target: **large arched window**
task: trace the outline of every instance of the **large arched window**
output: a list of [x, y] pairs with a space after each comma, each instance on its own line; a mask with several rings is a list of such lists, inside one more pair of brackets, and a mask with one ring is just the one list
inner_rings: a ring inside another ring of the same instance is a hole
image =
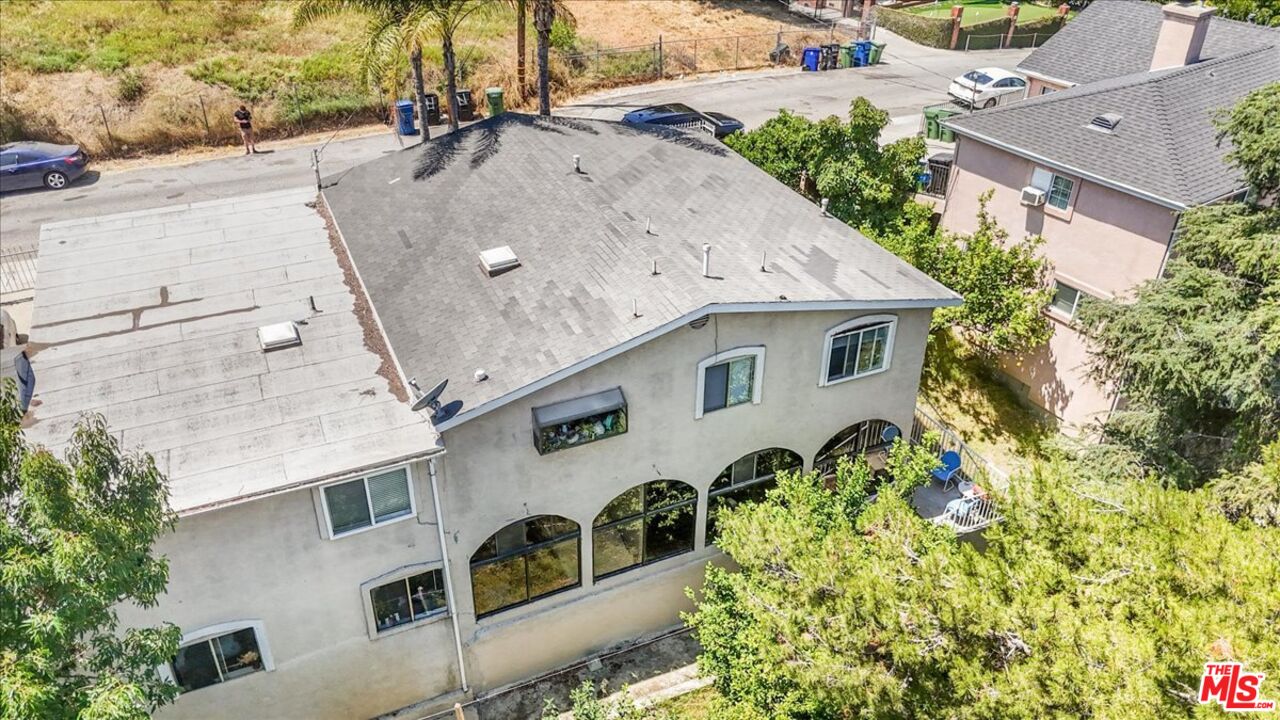
[[476, 616], [483, 617], [576, 586], [580, 585], [580, 532], [577, 523], [559, 516], [539, 515], [510, 524], [489, 537], [471, 557], [471, 577]]
[[824, 474], [834, 473], [840, 457], [848, 457], [852, 460], [859, 456], [869, 456], [874, 453], [891, 447], [894, 439], [901, 436], [900, 430], [891, 422], [880, 419], [870, 419], [848, 426], [831, 437], [819, 451], [815, 458], [814, 469]]
[[713, 483], [710, 490], [707, 517], [707, 542], [712, 544], [717, 536], [716, 519], [722, 509], [735, 506], [744, 501], [758, 501], [764, 498], [766, 491], [775, 485], [775, 474], [780, 471], [802, 468], [803, 460], [797, 453], [783, 448], [771, 448], [746, 455], [725, 468]]
[[618, 496], [607, 505], [595, 519], [593, 525], [593, 576], [598, 579], [693, 550], [696, 520], [697, 491], [687, 483], [671, 480], [657, 480], [634, 487]]

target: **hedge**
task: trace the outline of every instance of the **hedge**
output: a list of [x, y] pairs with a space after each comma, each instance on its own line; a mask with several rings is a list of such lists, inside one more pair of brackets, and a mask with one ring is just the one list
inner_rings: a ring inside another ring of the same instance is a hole
[[875, 18], [878, 25], [900, 36], [922, 45], [945, 49], [950, 47], [953, 22], [951, 18], [930, 18], [881, 6], [875, 9]]

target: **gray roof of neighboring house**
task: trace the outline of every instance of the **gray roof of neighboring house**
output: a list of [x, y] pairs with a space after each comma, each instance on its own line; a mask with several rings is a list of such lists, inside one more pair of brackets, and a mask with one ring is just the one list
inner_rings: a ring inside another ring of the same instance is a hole
[[[377, 352], [377, 329], [363, 324], [356, 295], [347, 285], [324, 222], [314, 207], [315, 189], [285, 191], [42, 225], [32, 327], [27, 348], [36, 374], [36, 394], [24, 423], [29, 439], [61, 452], [80, 413], [100, 412], [123, 447], [146, 449], [169, 479], [171, 505], [182, 514], [322, 481], [438, 451], [440, 438], [424, 415], [410, 410], [385, 358]], [[257, 327], [289, 320], [298, 321], [302, 345], [265, 352], [259, 346]]]
[[[1280, 78], [1280, 51], [1273, 45], [1180, 68], [1130, 74], [1023, 100], [998, 108], [954, 117], [946, 121], [956, 132], [1095, 181], [1171, 207], [1185, 207], [1213, 200], [1243, 188], [1242, 174], [1224, 160], [1231, 147], [1228, 140], [1219, 141], [1213, 119], [1218, 110], [1230, 107], [1251, 91]], [[1104, 132], [1089, 126], [1092, 118], [1111, 112], [1123, 117], [1115, 131]]]
[[[373, 160], [331, 179], [323, 193], [403, 373], [427, 387], [449, 378], [443, 400], [464, 402], [462, 420], [487, 403], [502, 402], [557, 373], [574, 372], [613, 350], [626, 348], [711, 309], [791, 309], [934, 306], [957, 303], [958, 296], [818, 208], [713, 139], [666, 128], [508, 113], [414, 148]], [[479, 251], [509, 245], [522, 263], [518, 268], [491, 278], [480, 268]], [[701, 277], [702, 243], [711, 244], [711, 278]], [[573, 170], [573, 155], [581, 155], [582, 174]], [[472, 379], [477, 368], [489, 374], [482, 383]], [[761, 272], [761, 253], [766, 253], [768, 272]]]
[[[1035, 50], [1018, 66], [1017, 70], [1076, 84], [1083, 84], [1149, 70], [1163, 15], [1161, 5], [1147, 0], [1096, 0], [1043, 45]], [[1215, 17], [1211, 19], [1201, 54], [1201, 60], [1220, 58], [1262, 46], [1280, 43], [1280, 28], [1271, 28]]]

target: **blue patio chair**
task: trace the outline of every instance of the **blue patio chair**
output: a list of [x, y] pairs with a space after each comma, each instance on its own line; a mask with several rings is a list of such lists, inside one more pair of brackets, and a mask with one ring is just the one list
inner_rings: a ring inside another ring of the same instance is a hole
[[932, 471], [932, 476], [937, 479], [943, 482], [943, 488], [944, 492], [950, 489], [961, 466], [961, 458], [957, 451], [946, 451], [941, 455], [940, 460], [941, 465]]
[[901, 435], [900, 429], [894, 425], [889, 425], [884, 428], [881, 437], [882, 441], [888, 445], [892, 445], [894, 441], [900, 437]]

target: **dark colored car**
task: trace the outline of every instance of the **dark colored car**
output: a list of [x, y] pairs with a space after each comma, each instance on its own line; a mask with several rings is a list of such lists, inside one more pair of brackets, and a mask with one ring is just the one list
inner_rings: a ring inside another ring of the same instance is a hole
[[59, 145], [41, 142], [16, 142], [0, 146], [0, 191], [6, 191], [43, 186], [53, 189], [62, 189], [86, 172], [88, 158], [78, 145]]
[[718, 139], [743, 129], [743, 124], [736, 119], [721, 113], [712, 112], [702, 113], [686, 105], [678, 103], [672, 103], [635, 110], [624, 115], [623, 122], [630, 124], [639, 124], [644, 123], [683, 128], [701, 129], [711, 133]]

